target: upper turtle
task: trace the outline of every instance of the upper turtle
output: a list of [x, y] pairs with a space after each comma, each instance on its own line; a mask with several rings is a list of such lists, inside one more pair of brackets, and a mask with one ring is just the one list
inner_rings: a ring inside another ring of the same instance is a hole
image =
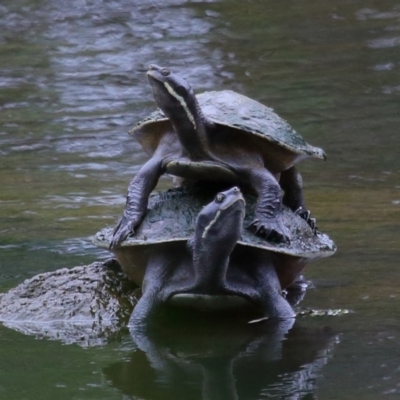
[[[263, 153], [266, 166], [270, 163], [271, 154], [274, 158], [283, 158], [287, 160], [283, 169], [287, 168], [302, 159], [309, 157], [321, 159], [326, 159], [325, 153], [322, 149], [310, 145], [283, 119], [276, 114], [272, 109], [248, 97], [230, 90], [222, 90], [220, 91], [210, 91], [201, 93], [196, 96], [198, 102], [205, 117], [220, 127], [230, 128], [228, 139], [233, 143], [226, 143], [227, 149], [236, 143], [240, 145], [244, 134], [247, 141], [251, 141], [254, 146], [260, 146], [264, 149]], [[161, 110], [157, 109], [138, 123], [128, 132], [137, 139], [148, 154], [152, 155], [158, 147], [160, 137], [163, 132], [173, 129], [171, 123]], [[270, 146], [277, 155], [274, 156], [272, 151], [268, 151]]]
[[[145, 214], [148, 198], [162, 174], [169, 173], [189, 180], [227, 182], [237, 185], [243, 190], [251, 189], [258, 197], [254, 218], [248, 226], [250, 230], [267, 240], [279, 242], [290, 242], [290, 235], [282, 223], [281, 212], [282, 202], [294, 211], [302, 210], [304, 206], [302, 191], [301, 178], [294, 164], [306, 157], [325, 158], [324, 152], [320, 149], [310, 146], [283, 120], [267, 107], [232, 91], [209, 92], [196, 96], [191, 86], [184, 78], [164, 67], [150, 65], [147, 75], [155, 101], [160, 110], [136, 126], [131, 132], [139, 141], [145, 150], [152, 157], [143, 166], [129, 185], [126, 207], [122, 218], [114, 231], [110, 246], [115, 249], [139, 225]], [[285, 193], [282, 199], [282, 189]]]

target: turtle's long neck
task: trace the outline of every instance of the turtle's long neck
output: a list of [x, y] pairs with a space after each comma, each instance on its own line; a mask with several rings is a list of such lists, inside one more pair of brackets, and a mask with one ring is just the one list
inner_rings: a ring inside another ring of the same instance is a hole
[[195, 280], [194, 287], [199, 293], [216, 294], [226, 294], [227, 284], [226, 277], [231, 255], [241, 235], [245, 210], [245, 204], [240, 191], [236, 186], [224, 192], [218, 193], [214, 201], [205, 206], [197, 217], [194, 236], [189, 242], [192, 248], [192, 258], [195, 275]]
[[190, 107], [182, 104], [183, 112], [170, 115], [169, 118], [177, 134], [178, 138], [189, 157], [191, 159], [195, 161], [206, 160], [214, 160], [209, 150], [207, 135], [209, 131], [213, 127], [213, 123], [205, 117], [196, 99]]
[[219, 292], [223, 292], [223, 287], [226, 280], [226, 276], [228, 268], [230, 256], [232, 248], [225, 246], [220, 246], [216, 243], [206, 239], [201, 240], [196, 240], [193, 249], [193, 266], [195, 271], [196, 287], [200, 290], [204, 288], [207, 294], [218, 294]]

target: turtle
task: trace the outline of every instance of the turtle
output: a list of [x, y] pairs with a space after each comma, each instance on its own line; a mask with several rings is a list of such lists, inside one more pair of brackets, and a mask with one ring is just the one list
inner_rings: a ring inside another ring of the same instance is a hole
[[[269, 242], [242, 227], [254, 218], [258, 199], [253, 194], [244, 196], [237, 186], [216, 194], [201, 185], [196, 185], [176, 188], [152, 194], [150, 198], [148, 212], [134, 235], [129, 237], [117, 247], [111, 249], [125, 273], [138, 285], [142, 287], [142, 296], [134, 310], [129, 324], [136, 326], [146, 326], [152, 315], [164, 305], [174, 308], [190, 307], [202, 310], [230, 310], [247, 312], [255, 317], [294, 318], [293, 310], [281, 292], [293, 283], [310, 260], [332, 255], [336, 249], [334, 243], [325, 235], [319, 232], [315, 234], [307, 222], [287, 207], [282, 207], [282, 223], [292, 236], [291, 243]], [[97, 246], [108, 250], [114, 229], [108, 228], [97, 233], [92, 242]]]
[[[294, 164], [304, 158], [311, 157], [322, 159], [326, 158], [324, 150], [310, 145], [282, 119], [269, 108], [243, 95], [227, 90], [206, 92], [196, 96], [191, 86], [179, 75], [172, 72], [168, 68], [150, 65], [147, 74], [155, 101], [160, 109], [156, 111], [133, 127], [130, 132], [140, 143], [143, 148], [151, 157], [142, 167], [129, 185], [125, 209], [123, 215], [115, 229], [110, 246], [117, 247], [129, 234], [133, 234], [145, 214], [149, 195], [156, 185], [160, 176], [165, 173], [189, 179], [222, 182], [238, 185], [245, 190], [253, 190], [259, 196], [254, 219], [247, 227], [269, 241], [285, 242], [290, 240], [290, 236], [283, 225], [281, 216], [282, 202], [303, 216], [311, 225], [315, 224], [304, 204], [302, 192], [302, 179]], [[282, 200], [282, 188], [285, 193]]]

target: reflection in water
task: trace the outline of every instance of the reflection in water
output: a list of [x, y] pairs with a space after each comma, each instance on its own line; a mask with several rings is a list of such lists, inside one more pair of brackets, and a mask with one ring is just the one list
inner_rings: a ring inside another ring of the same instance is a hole
[[102, 370], [113, 386], [132, 398], [159, 399], [173, 398], [178, 399], [234, 399], [285, 398], [302, 399], [313, 394], [321, 368], [327, 362], [333, 346], [339, 341], [339, 336], [323, 329], [305, 328], [293, 320], [267, 323], [259, 326], [237, 325], [228, 320], [217, 320], [203, 319], [196, 316], [194, 321], [185, 321], [169, 329], [165, 327], [150, 336], [132, 331], [133, 338], [139, 349], [132, 352], [126, 360], [108, 366]]

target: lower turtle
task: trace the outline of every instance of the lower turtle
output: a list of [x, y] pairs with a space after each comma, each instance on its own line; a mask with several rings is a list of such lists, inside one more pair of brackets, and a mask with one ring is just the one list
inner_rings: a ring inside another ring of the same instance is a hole
[[[225, 181], [243, 188], [248, 187], [257, 194], [257, 202], [253, 220], [249, 221], [248, 227], [256, 234], [270, 241], [285, 242], [290, 241], [290, 235], [282, 222], [282, 202], [305, 218], [313, 228], [315, 223], [305, 209], [302, 191], [302, 179], [295, 166], [298, 161], [309, 157], [325, 159], [325, 153], [319, 148], [310, 145], [285, 121], [269, 108], [243, 95], [227, 90], [206, 92], [196, 96], [191, 86], [179, 75], [171, 72], [168, 68], [150, 65], [147, 75], [153, 94], [154, 99], [160, 109], [134, 126], [130, 132], [140, 143], [144, 149], [151, 157], [143, 166], [129, 185], [125, 209], [122, 217], [114, 232], [110, 244], [111, 248], [118, 246], [128, 235], [134, 233], [146, 213], [148, 198], [162, 174], [167, 173], [186, 179], [205, 181]], [[282, 188], [285, 194], [282, 199]]]
[[[292, 238], [291, 243], [275, 243], [266, 241], [242, 227], [254, 217], [258, 199], [254, 196], [244, 197], [237, 186], [216, 195], [197, 185], [156, 193], [150, 196], [149, 210], [134, 236], [127, 239], [112, 250], [123, 270], [135, 283], [142, 287], [142, 296], [133, 312], [130, 323], [136, 326], [146, 326], [152, 315], [163, 306], [178, 307], [190, 307], [202, 310], [229, 309], [251, 311], [255, 316], [285, 319], [295, 317], [294, 311], [282, 294], [282, 290], [290, 286], [296, 279], [310, 260], [330, 256], [336, 251], [335, 245], [328, 236], [319, 232], [315, 233], [306, 222], [287, 207], [282, 207], [282, 222]], [[99, 247], [108, 249], [112, 238], [113, 229], [107, 228], [96, 234], [92, 242]]]

